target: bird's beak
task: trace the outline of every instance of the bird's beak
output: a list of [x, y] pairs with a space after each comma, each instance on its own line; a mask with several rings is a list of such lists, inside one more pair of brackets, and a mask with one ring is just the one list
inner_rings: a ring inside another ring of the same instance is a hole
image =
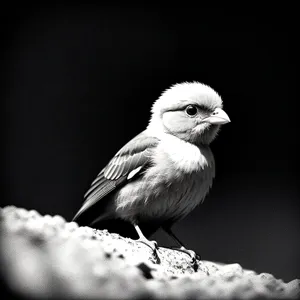
[[207, 122], [211, 124], [220, 124], [218, 125], [229, 123], [230, 121], [230, 119], [226, 112], [220, 108], [216, 108], [211, 114], [209, 117], [205, 118], [201, 121], [206, 122]]

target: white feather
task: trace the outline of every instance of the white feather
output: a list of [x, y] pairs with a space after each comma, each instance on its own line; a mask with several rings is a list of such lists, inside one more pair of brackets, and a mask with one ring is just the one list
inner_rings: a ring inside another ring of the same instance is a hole
[[181, 102], [187, 101], [188, 100], [192, 100], [196, 102], [201, 101], [201, 103], [209, 106], [213, 105], [212, 109], [213, 108], [218, 107], [222, 108], [222, 100], [219, 94], [213, 89], [207, 85], [203, 84], [199, 82], [183, 82], [185, 83], [175, 84], [169, 88], [164, 91], [161, 95], [154, 103], [152, 107], [152, 111], [153, 115], [160, 114], [164, 108], [171, 108]]
[[198, 147], [190, 143], [184, 141], [172, 135], [168, 134], [163, 134], [161, 141], [157, 148], [157, 152], [163, 152], [168, 155], [168, 156], [174, 164], [177, 169], [190, 173], [195, 171], [199, 171], [205, 167], [209, 165], [206, 156], [202, 153]]
[[133, 170], [128, 174], [127, 179], [129, 180], [130, 179], [139, 172], [142, 167], [142, 166], [139, 167]]

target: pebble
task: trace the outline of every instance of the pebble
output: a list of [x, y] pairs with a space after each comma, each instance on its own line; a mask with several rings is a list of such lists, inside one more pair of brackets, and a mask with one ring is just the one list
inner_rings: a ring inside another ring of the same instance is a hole
[[72, 232], [78, 229], [79, 227], [77, 223], [75, 222], [68, 222], [70, 223], [66, 223], [65, 228], [67, 230], [71, 232]]

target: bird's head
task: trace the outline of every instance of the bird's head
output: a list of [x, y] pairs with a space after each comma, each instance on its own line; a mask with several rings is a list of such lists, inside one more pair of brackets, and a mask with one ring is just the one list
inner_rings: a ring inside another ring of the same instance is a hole
[[161, 95], [154, 103], [152, 107], [152, 115], [147, 129], [158, 135], [163, 133], [171, 134], [183, 140], [197, 145], [202, 144], [209, 144], [216, 136], [221, 125], [230, 122], [229, 117], [222, 108], [222, 100], [218, 93], [208, 86], [197, 82], [186, 82], [179, 84], [175, 84], [161, 94]]

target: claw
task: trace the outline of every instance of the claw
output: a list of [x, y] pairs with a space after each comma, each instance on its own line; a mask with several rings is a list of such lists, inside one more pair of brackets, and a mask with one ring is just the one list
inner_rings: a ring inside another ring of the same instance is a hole
[[198, 265], [197, 260], [201, 260], [201, 256], [196, 253], [192, 250], [189, 250], [183, 247], [179, 247], [181, 248], [171, 248], [174, 250], [182, 252], [188, 254], [191, 258], [191, 263], [195, 272], [198, 270]]
[[134, 226], [137, 233], [139, 237], [140, 238], [136, 241], [139, 242], [140, 242], [146, 245], [151, 248], [153, 252], [153, 256], [155, 261], [155, 263], [160, 264], [161, 261], [159, 257], [157, 252], [158, 246], [156, 241], [150, 241], [146, 238], [137, 224], [133, 223], [133, 227]]
[[140, 238], [137, 240], [136, 241], [144, 244], [148, 246], [153, 251], [153, 255], [155, 263], [160, 264], [161, 261], [159, 257], [157, 249], [158, 249], [158, 246], [156, 241], [150, 241], [146, 239], [142, 238]]
[[156, 264], [160, 264], [161, 262], [160, 258], [158, 254], [158, 251], [155, 249], [153, 252], [153, 254], [154, 260]]
[[201, 259], [200, 255], [196, 254], [195, 252], [191, 250], [187, 250], [183, 245], [183, 244], [176, 236], [172, 231], [170, 227], [163, 227], [164, 231], [172, 238], [173, 238], [178, 245], [180, 245], [180, 248], [171, 248], [174, 250], [180, 251], [185, 253], [189, 255], [190, 256], [192, 260], [191, 262], [195, 271], [196, 272], [198, 268], [197, 260], [201, 260]]

